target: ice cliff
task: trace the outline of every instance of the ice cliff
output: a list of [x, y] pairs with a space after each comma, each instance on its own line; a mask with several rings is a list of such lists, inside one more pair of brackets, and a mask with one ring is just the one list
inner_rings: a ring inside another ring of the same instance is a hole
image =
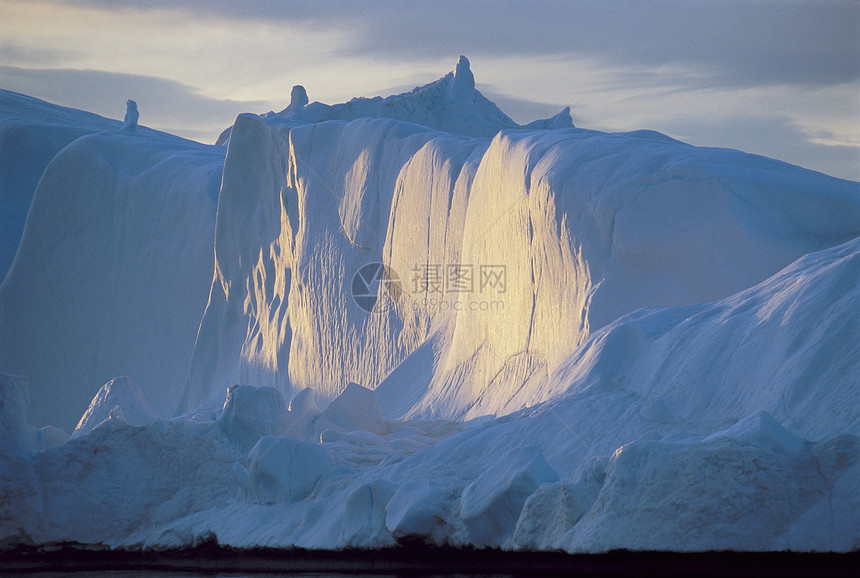
[[[351, 381], [376, 389], [388, 415], [457, 418], [503, 413], [546, 399], [540, 392], [552, 371], [593, 331], [642, 306], [686, 305], [725, 297], [757, 283], [804, 254], [850, 239], [860, 233], [856, 184], [730, 150], [699, 149], [653, 133], [605, 134], [579, 129], [548, 131], [502, 131], [491, 140], [460, 137], [386, 119], [299, 125], [245, 115], [236, 121], [225, 161], [215, 237], [216, 275], [194, 350], [181, 409], [185, 411], [225, 391], [232, 382], [275, 386], [288, 396], [310, 386], [325, 403]], [[398, 275], [402, 294], [391, 309], [367, 312], [352, 298], [353, 278], [362, 266], [381, 261]], [[463, 287], [451, 287], [456, 272]]]

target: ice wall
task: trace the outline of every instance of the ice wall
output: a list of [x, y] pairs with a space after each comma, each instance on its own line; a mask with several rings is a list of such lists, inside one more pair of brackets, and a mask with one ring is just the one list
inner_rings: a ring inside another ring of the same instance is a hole
[[[505, 132], [496, 137], [482, 159], [469, 198], [461, 261], [468, 264], [502, 264], [507, 272], [507, 292], [480, 298], [501, 298], [499, 310], [458, 311], [451, 346], [443, 364], [436, 365], [427, 396], [412, 411], [422, 415], [456, 415], [465, 408], [469, 417], [501, 411], [519, 388], [518, 401], [506, 407], [511, 410], [542, 400], [542, 395], [529, 396], [566, 355], [573, 351], [590, 332], [642, 306], [691, 304], [725, 297], [762, 280], [799, 256], [857, 236], [860, 213], [858, 185], [736, 151], [696, 148], [650, 132], [613, 135], [573, 129], [538, 133]], [[451, 389], [460, 392], [461, 400], [449, 405]]]
[[[449, 135], [410, 124], [371, 119], [303, 125], [288, 120], [247, 116], [239, 118], [229, 145], [216, 232], [216, 277], [193, 355], [181, 410], [193, 408], [237, 382], [276, 386], [286, 395], [310, 386], [324, 404], [352, 381], [376, 389], [387, 414], [457, 418], [509, 412], [545, 400], [549, 376], [593, 331], [642, 306], [692, 304], [725, 297], [761, 281], [803, 254], [837, 244], [860, 234], [859, 185], [737, 151], [696, 148], [652, 132], [608, 134], [576, 129], [549, 131], [503, 131], [490, 141]], [[399, 274], [402, 289], [393, 307], [368, 314], [350, 295], [352, 279], [362, 266], [379, 260]], [[471, 285], [457, 293], [449, 282], [454, 268], [470, 270]], [[504, 285], [489, 275], [504, 273]]]
[[[375, 385], [424, 339], [424, 330], [411, 315], [403, 317], [394, 310], [368, 314], [353, 300], [350, 291], [353, 275], [365, 264], [383, 261], [393, 207], [408, 190], [439, 197], [436, 218], [444, 229], [449, 218], [449, 199], [460, 167], [451, 168], [445, 175], [425, 174], [423, 165], [404, 171], [404, 166], [424, 156], [431, 160], [449, 141], [461, 160], [486, 144], [481, 140], [454, 139], [421, 126], [387, 120], [364, 120], [295, 126], [246, 114], [236, 122], [229, 145], [219, 203], [216, 236], [216, 275], [199, 334], [180, 411], [222, 394], [224, 383], [264, 384], [280, 388], [286, 395], [310, 386], [327, 402], [351, 381]], [[407, 243], [426, 253], [431, 232], [421, 216], [418, 226], [424, 226], [424, 240], [410, 238]], [[419, 215], [406, 211], [407, 227]], [[462, 220], [463, 201], [453, 218]], [[436, 252], [442, 252], [447, 244], [436, 242]], [[459, 235], [459, 227], [452, 224], [452, 235]]]

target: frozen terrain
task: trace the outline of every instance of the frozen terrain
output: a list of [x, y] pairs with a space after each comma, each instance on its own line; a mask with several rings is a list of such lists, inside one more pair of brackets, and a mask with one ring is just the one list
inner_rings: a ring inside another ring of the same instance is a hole
[[300, 86], [281, 113], [241, 114], [214, 147], [145, 129], [146, 114], [130, 101], [124, 124], [0, 91], [0, 194], [4, 219], [18, 226], [2, 230], [3, 249], [17, 254], [0, 288], [0, 543], [71, 541], [135, 547], [184, 546], [215, 536], [222, 545], [375, 548], [405, 543], [582, 552], [628, 549], [853, 550], [860, 542], [860, 185], [740, 151], [694, 147], [651, 131], [608, 134], [573, 127], [569, 112], [520, 127], [477, 91], [468, 61], [461, 57], [454, 72], [408, 93], [335, 105], [313, 104]]

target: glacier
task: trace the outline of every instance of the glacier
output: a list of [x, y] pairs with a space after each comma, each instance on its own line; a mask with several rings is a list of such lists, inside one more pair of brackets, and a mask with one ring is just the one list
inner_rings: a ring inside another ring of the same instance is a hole
[[585, 552], [659, 550], [851, 551], [860, 548], [860, 389], [860, 185], [738, 150], [698, 148], [649, 130], [610, 134], [574, 127], [568, 110], [520, 127], [478, 92], [465, 56], [452, 73], [408, 93], [331, 105], [311, 102], [301, 86], [281, 113], [241, 114], [213, 146], [150, 130], [131, 99], [125, 124], [0, 91], [0, 189], [4, 255], [13, 254], [0, 291], [0, 544], [73, 542], [135, 548], [183, 547], [211, 539], [234, 547], [379, 548], [401, 544]]

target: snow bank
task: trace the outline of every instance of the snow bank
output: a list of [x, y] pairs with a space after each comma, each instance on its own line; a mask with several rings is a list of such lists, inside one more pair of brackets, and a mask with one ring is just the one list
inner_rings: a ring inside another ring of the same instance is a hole
[[710, 433], [764, 409], [792, 431], [811, 439], [821, 439], [843, 433], [860, 434], [860, 393], [848, 377], [860, 373], [859, 325], [856, 313], [860, 297], [860, 238], [829, 249], [804, 256], [765, 282], [720, 301], [685, 307], [644, 309], [620, 319], [592, 336], [582, 347], [562, 363], [550, 380], [547, 396], [573, 391], [612, 396], [628, 391], [649, 402], [637, 418], [661, 424], [700, 424], [702, 433]]
[[527, 498], [520, 513], [511, 542], [513, 549], [530, 550], [539, 550], [544, 549], [563, 550], [567, 543], [565, 536], [580, 520], [596, 501], [605, 479], [605, 472], [608, 460], [604, 458], [595, 458], [582, 467], [572, 480], [543, 484]]
[[48, 448], [58, 446], [67, 442], [71, 437], [64, 429], [49, 425], [38, 429], [31, 425], [31, 446], [34, 451], [43, 451]]
[[17, 536], [22, 540], [40, 543], [69, 539], [89, 543], [118, 544], [143, 527], [150, 532], [171, 521], [234, 497], [240, 489], [232, 472], [233, 463], [245, 456], [240, 447], [228, 442], [215, 424], [194, 424], [158, 421], [144, 427], [130, 425], [123, 420], [109, 420], [85, 435], [58, 446], [50, 447], [25, 460], [0, 454], [0, 503], [4, 509], [0, 522], [0, 539]]
[[351, 492], [346, 499], [344, 507], [342, 534], [339, 539], [340, 544], [348, 548], [376, 548], [391, 543], [388, 539], [388, 529], [386, 523], [388, 512], [387, 506], [395, 491], [395, 486], [383, 480], [376, 480], [360, 485]]
[[515, 449], [502, 456], [499, 461], [463, 490], [460, 514], [469, 533], [471, 543], [480, 546], [499, 546], [512, 534], [526, 499], [536, 491], [541, 484], [558, 481], [558, 475], [546, 462], [539, 447], [533, 446]]
[[607, 464], [603, 486], [590, 509], [562, 540], [567, 551], [589, 551], [622, 548], [651, 550], [664, 548], [666, 543], [679, 550], [778, 550], [789, 544], [804, 549], [825, 539], [848, 548], [858, 537], [858, 526], [843, 515], [836, 515], [829, 523], [804, 525], [804, 539], [798, 540], [796, 526], [791, 537], [786, 537], [802, 513], [832, 492], [832, 480], [844, 476], [859, 482], [855, 465], [860, 447], [855, 436], [842, 440], [842, 461], [837, 469], [824, 474], [817, 465], [821, 460], [833, 461], [834, 442], [806, 446], [803, 441], [784, 429], [767, 414], [756, 414], [726, 431], [694, 443], [636, 441], [619, 448]]
[[312, 389], [306, 388], [295, 395], [290, 402], [289, 408], [290, 414], [290, 424], [286, 434], [299, 439], [303, 439], [307, 441], [318, 440], [319, 436], [316, 432], [315, 427], [317, 420], [322, 413], [316, 404], [314, 398], [314, 393]]
[[445, 521], [445, 511], [449, 498], [444, 491], [427, 479], [417, 479], [405, 483], [398, 487], [391, 497], [386, 507], [385, 525], [393, 538], [403, 544], [420, 544], [441, 546], [447, 543], [449, 531]]
[[373, 391], [351, 382], [329, 405], [321, 414], [315, 424], [316, 432], [321, 433], [329, 428], [335, 428], [348, 432], [359, 430], [370, 432], [379, 435], [385, 434], [389, 429], [383, 418], [378, 401]]
[[258, 388], [250, 386], [235, 385], [228, 388], [225, 404], [216, 422], [231, 440], [250, 449], [261, 437], [282, 435], [290, 425], [289, 415], [287, 405], [281, 393], [274, 388], [266, 387]]

